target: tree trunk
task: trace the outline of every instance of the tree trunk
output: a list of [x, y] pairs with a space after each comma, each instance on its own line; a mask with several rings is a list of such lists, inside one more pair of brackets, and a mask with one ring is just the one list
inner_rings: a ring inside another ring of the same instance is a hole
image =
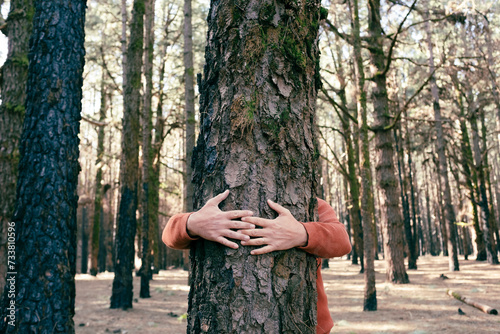
[[150, 294], [149, 281], [152, 275], [151, 270], [150, 255], [151, 251], [150, 246], [151, 235], [150, 230], [150, 203], [149, 205], [150, 196], [149, 191], [152, 159], [151, 158], [151, 141], [152, 119], [152, 98], [153, 80], [152, 81], [153, 70], [154, 23], [155, 5], [155, 0], [146, 0], [145, 4], [146, 6], [145, 16], [146, 26], [145, 38], [146, 46], [144, 54], [144, 70], [146, 81], [146, 86], [144, 94], [144, 99], [142, 125], [142, 221], [142, 259], [140, 271], [141, 280], [140, 295], [141, 298], [151, 298]]
[[141, 97], [140, 91], [141, 85], [141, 72], [143, 61], [143, 33], [145, 4], [143, 0], [134, 0], [130, 37], [127, 54], [126, 80], [124, 90], [124, 111], [122, 127], [122, 154], [120, 168], [120, 189], [121, 194], [116, 235], [116, 250], [115, 273], [113, 284], [110, 308], [120, 308], [125, 309], [132, 308], [133, 290], [133, 276], [135, 248], [134, 242], [137, 226], [136, 216], [138, 197], [138, 151], [140, 122], [139, 121], [139, 113]]
[[[208, 17], [208, 38], [204, 79], [201, 84], [200, 113], [200, 132], [197, 145], [193, 153], [195, 193], [195, 208], [201, 207], [208, 199], [227, 188], [232, 189], [223, 206], [224, 210], [237, 209], [250, 209], [258, 216], [270, 218], [275, 215], [266, 203], [267, 198], [282, 204], [300, 221], [310, 221], [316, 219], [317, 166], [319, 155], [315, 133], [315, 112], [317, 92], [319, 88], [319, 54], [317, 39], [320, 15], [320, 2], [316, 0], [305, 2], [244, 2], [237, 6], [232, 1], [225, 0], [217, 2], [213, 1]], [[189, 299], [188, 333], [316, 333], [316, 262], [313, 256], [295, 249], [250, 257], [250, 248], [244, 247], [234, 250], [200, 239], [192, 247], [192, 281]]]
[[373, 233], [374, 223], [373, 219], [374, 213], [374, 203], [373, 192], [371, 191], [372, 183], [372, 177], [370, 157], [367, 116], [367, 95], [365, 87], [365, 77], [363, 61], [361, 50], [360, 29], [359, 8], [357, 0], [353, 0], [349, 2], [350, 8], [351, 21], [353, 25], [353, 39], [354, 66], [356, 78], [356, 98], [357, 102], [359, 135], [357, 144], [359, 148], [360, 154], [361, 192], [361, 206], [360, 210], [362, 219], [364, 261], [364, 277], [365, 281], [364, 296], [364, 311], [373, 311], [377, 310], [377, 305], [374, 264], [375, 253], [373, 237]]
[[0, 69], [0, 89], [2, 102], [0, 106], [0, 188], [2, 192], [2, 199], [0, 203], [0, 259], [0, 298], [4, 289], [6, 275], [8, 271], [7, 264], [7, 248], [8, 224], [11, 220], [13, 215], [16, 196], [16, 187], [19, 159], [18, 143], [20, 138], [25, 110], [26, 92], [26, 85], [28, 74], [28, 63], [29, 39], [32, 29], [32, 21], [34, 10], [33, 1], [10, 0], [10, 10], [6, 25], [2, 32], [8, 39], [7, 59]]
[[185, 146], [184, 191], [184, 212], [193, 212], [193, 198], [192, 169], [191, 162], [193, 149], [195, 145], [195, 103], [194, 80], [193, 48], [192, 27], [192, 17], [191, 0], [184, 0], [184, 66], [185, 100]]
[[407, 246], [409, 251], [408, 258], [408, 269], [417, 269], [417, 264], [416, 260], [417, 255], [415, 253], [415, 244], [414, 246], [416, 236], [413, 232], [411, 223], [411, 219], [409, 209], [409, 204], [408, 197], [406, 192], [405, 181], [406, 176], [404, 170], [406, 170], [404, 163], [404, 152], [403, 145], [399, 143], [403, 141], [403, 137], [401, 127], [397, 126], [394, 130], [395, 148], [397, 155], [398, 173], [400, 188], [404, 220], [404, 228]]
[[[84, 1], [69, 1], [62, 3], [50, 1], [38, 1], [33, 20], [33, 31], [30, 44], [28, 77], [26, 95], [26, 112], [19, 150], [20, 154], [19, 173], [14, 217], [10, 225], [15, 242], [15, 258], [9, 265], [6, 289], [14, 287], [15, 293], [4, 293], [0, 318], [0, 333], [74, 333], [74, 316], [76, 257], [76, 217], [78, 202], [77, 188], [79, 168], [79, 126], [81, 106], [84, 59], [84, 27], [86, 6]], [[15, 318], [7, 308], [13, 305], [15, 310]]]
[[483, 235], [487, 260], [491, 264], [499, 264], [497, 253], [494, 244], [493, 235], [491, 232], [490, 210], [488, 202], [486, 181], [484, 160], [482, 156], [482, 153], [479, 142], [480, 141], [477, 120], [477, 110], [472, 110], [469, 112], [470, 116], [469, 121], [470, 121], [472, 133], [472, 148], [474, 160], [474, 166], [477, 172], [479, 184], [477, 189], [478, 193], [480, 212], [481, 212], [480, 216], [483, 228]]
[[381, 210], [381, 218], [384, 234], [384, 250], [386, 262], [386, 274], [388, 282], [399, 283], [409, 283], [404, 263], [403, 219], [401, 215], [400, 204], [398, 192], [398, 182], [395, 174], [393, 140], [390, 132], [384, 128], [392, 123], [393, 118], [389, 116], [389, 111], [386, 78], [386, 66], [389, 66], [389, 61], [384, 53], [383, 46], [383, 33], [380, 14], [380, 0], [368, 0], [369, 10], [368, 21], [371, 48], [369, 49], [372, 64], [376, 69], [373, 79], [372, 101], [373, 101], [375, 125], [376, 130], [375, 135], [377, 162], [376, 169], [379, 189], [382, 193]]
[[[433, 106], [434, 112], [437, 147], [439, 173], [443, 190], [443, 196], [445, 212], [446, 227], [448, 238], [449, 268], [450, 271], [459, 271], [459, 266], [457, 250], [457, 238], [454, 225], [455, 221], [455, 214], [452, 202], [451, 193], [448, 175], [448, 167], [445, 150], [445, 142], [442, 124], [441, 110], [439, 100], [439, 95], [435, 77], [433, 74], [430, 83], [432, 96], [433, 98]], [[429, 22], [426, 22], [427, 38], [429, 54], [430, 73], [434, 72], [435, 68], [434, 63], [432, 39]]]
[[460, 112], [461, 147], [462, 155], [462, 166], [466, 185], [468, 189], [472, 208], [473, 220], [473, 224], [476, 236], [475, 240], [477, 253], [476, 256], [476, 261], [482, 261], [486, 260], [486, 251], [484, 242], [483, 233], [480, 226], [477, 205], [476, 194], [475, 190], [477, 186], [477, 175], [474, 166], [474, 160], [470, 143], [465, 117], [466, 117], [465, 108], [463, 102], [463, 98], [459, 88], [458, 79], [455, 74], [452, 78], [455, 86], [457, 102]]
[[[95, 164], [97, 169], [95, 183], [94, 213], [93, 217], [91, 249], [91, 265], [90, 274], [96, 276], [98, 272], [98, 256], [100, 247], [100, 232], [102, 225], [102, 170], [104, 150], [104, 126], [99, 126], [98, 129], [97, 152], [97, 156]], [[105, 121], [107, 108], [106, 101], [107, 96], [106, 92], [105, 79], [106, 77], [104, 69], [102, 69], [101, 88], [101, 101], [99, 113], [99, 121], [101, 122]]]

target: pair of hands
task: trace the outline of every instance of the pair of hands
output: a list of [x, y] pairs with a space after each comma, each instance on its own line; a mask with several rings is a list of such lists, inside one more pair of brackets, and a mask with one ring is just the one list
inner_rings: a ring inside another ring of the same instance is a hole
[[[239, 245], [227, 239], [240, 240], [243, 246], [264, 246], [251, 251], [251, 255], [257, 255], [279, 250], [284, 250], [296, 247], [307, 245], [308, 236], [304, 226], [295, 219], [289, 210], [268, 199], [268, 205], [280, 215], [274, 219], [267, 219], [256, 217], [252, 217], [253, 211], [243, 210], [221, 211], [218, 206], [229, 194], [229, 190], [226, 191], [209, 200], [200, 210], [191, 214], [188, 219], [186, 227], [188, 234], [192, 237], [200, 237], [212, 241], [217, 242], [230, 248], [237, 249]], [[263, 228], [255, 228], [259, 226]]]

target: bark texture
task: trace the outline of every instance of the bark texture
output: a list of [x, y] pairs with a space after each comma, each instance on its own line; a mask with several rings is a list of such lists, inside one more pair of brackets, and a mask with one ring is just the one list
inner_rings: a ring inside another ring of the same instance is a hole
[[398, 181], [395, 174], [393, 140], [391, 132], [385, 129], [392, 121], [389, 112], [387, 86], [387, 68], [390, 64], [390, 58], [385, 56], [383, 45], [383, 33], [380, 14], [380, 0], [369, 0], [369, 21], [370, 41], [372, 45], [370, 52], [371, 62], [376, 69], [373, 79], [372, 99], [374, 110], [375, 128], [378, 129], [375, 134], [375, 142], [377, 159], [376, 170], [378, 185], [381, 191], [381, 220], [383, 225], [384, 241], [384, 253], [386, 261], [386, 271], [387, 281], [395, 283], [408, 283], [409, 279], [405, 269], [404, 262], [403, 217], [402, 219], [398, 187]]
[[0, 70], [0, 91], [2, 103], [0, 107], [0, 188], [2, 192], [0, 203], [0, 259], [0, 297], [4, 287], [7, 270], [7, 246], [8, 224], [13, 216], [16, 194], [16, 187], [19, 159], [18, 145], [21, 133], [25, 110], [26, 90], [26, 85], [28, 74], [28, 62], [29, 38], [31, 34], [34, 9], [33, 0], [11, 0], [10, 8], [5, 27], [2, 31], [8, 39], [7, 59]]
[[[78, 198], [76, 189], [80, 167], [78, 162], [79, 150], [79, 127], [82, 91], [82, 75], [85, 55], [84, 42], [85, 1], [68, 1], [62, 2], [36, 1], [33, 22], [33, 32], [30, 41], [29, 65], [27, 87], [26, 113], [20, 144], [19, 174], [14, 217], [16, 240], [16, 262], [8, 271], [18, 273], [7, 278], [15, 279], [15, 297], [11, 298], [6, 292], [2, 301], [0, 320], [0, 333], [74, 333], [74, 309], [75, 287], [74, 281], [76, 254], [76, 217]], [[8, 325], [7, 308], [15, 300], [15, 326]]]
[[120, 177], [121, 195], [118, 214], [118, 219], [116, 235], [116, 248], [115, 275], [113, 283], [110, 308], [121, 308], [125, 309], [132, 308], [133, 290], [133, 277], [135, 248], [134, 243], [137, 225], [136, 214], [138, 202], [138, 172], [139, 168], [138, 161], [139, 130], [140, 126], [139, 118], [141, 78], [141, 73], [143, 61], [143, 34], [145, 6], [144, 0], [134, 0], [133, 15], [131, 24], [130, 41], [128, 45], [126, 69], [126, 78], [124, 90], [124, 109], [122, 137], [122, 154], [120, 168]]
[[[195, 209], [200, 207], [210, 198], [228, 188], [232, 191], [221, 209], [250, 209], [258, 216], [271, 218], [276, 215], [265, 203], [269, 199], [286, 206], [299, 221], [313, 221], [317, 214], [316, 192], [318, 179], [317, 168], [319, 153], [315, 136], [315, 111], [317, 92], [319, 88], [319, 53], [317, 42], [320, 13], [320, 1], [238, 1], [212, 1], [208, 19], [209, 28], [204, 78], [201, 84], [200, 117], [200, 134], [193, 154], [195, 193]], [[192, 281], [189, 299], [188, 333], [316, 333], [316, 262], [313, 256], [294, 249], [260, 256], [250, 256], [248, 246], [233, 250], [201, 239], [192, 248]]]
[[150, 211], [150, 187], [151, 167], [152, 161], [151, 157], [152, 125], [152, 96], [153, 82], [152, 78], [153, 72], [153, 56], [154, 52], [153, 48], [154, 42], [154, 10], [155, 0], [147, 0], [145, 16], [146, 21], [145, 34], [146, 46], [144, 54], [145, 63], [144, 64], [144, 69], [146, 81], [146, 86], [144, 98], [142, 125], [142, 188], [142, 253], [140, 274], [141, 278], [140, 298], [150, 298], [150, 292], [149, 281], [152, 276], [151, 269], [150, 252], [151, 254]]

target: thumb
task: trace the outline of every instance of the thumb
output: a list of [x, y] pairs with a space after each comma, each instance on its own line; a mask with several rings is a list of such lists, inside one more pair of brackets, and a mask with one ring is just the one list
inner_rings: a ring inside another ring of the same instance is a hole
[[269, 206], [280, 215], [285, 214], [290, 214], [290, 211], [282, 206], [276, 203], [269, 199], [268, 198], [268, 202], [267, 200]]
[[229, 194], [229, 190], [227, 190], [210, 199], [206, 202], [206, 206], [218, 206], [221, 202], [227, 198]]

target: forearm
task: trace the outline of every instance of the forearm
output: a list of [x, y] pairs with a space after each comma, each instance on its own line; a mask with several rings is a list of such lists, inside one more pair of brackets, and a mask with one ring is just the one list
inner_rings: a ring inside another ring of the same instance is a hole
[[187, 232], [186, 224], [189, 217], [191, 213], [180, 213], [182, 214], [177, 214], [171, 217], [167, 223], [163, 231], [162, 238], [163, 242], [169, 247], [175, 249], [189, 249], [192, 242], [198, 239], [190, 236]]

